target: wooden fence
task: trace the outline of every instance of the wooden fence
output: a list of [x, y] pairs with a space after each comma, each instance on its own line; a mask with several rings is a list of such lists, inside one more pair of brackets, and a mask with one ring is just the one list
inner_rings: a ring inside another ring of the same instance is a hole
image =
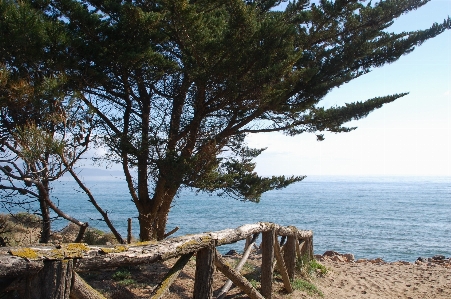
[[[0, 287], [0, 294], [9, 290], [19, 290], [21, 298], [30, 299], [44, 298], [99, 299], [104, 297], [85, 282], [76, 272], [157, 262], [179, 257], [177, 261], [154, 291], [151, 298], [163, 298], [164, 294], [193, 255], [196, 254], [196, 268], [193, 298], [212, 298], [212, 280], [215, 267], [232, 281], [225, 285], [217, 298], [223, 298], [233, 282], [237, 286], [251, 298], [271, 298], [274, 267], [276, 261], [287, 291], [292, 292], [291, 282], [294, 277], [296, 257], [304, 256], [313, 259], [313, 231], [298, 230], [295, 226], [282, 226], [272, 223], [259, 222], [255, 224], [247, 224], [234, 229], [169, 238], [159, 242], [146, 242], [127, 245], [109, 246], [89, 246], [79, 243], [64, 244], [56, 246], [8, 247], [0, 247], [0, 280], [3, 290]], [[250, 251], [252, 244], [260, 232], [262, 236], [261, 250], [262, 254], [261, 277], [261, 290], [256, 290], [239, 272]], [[242, 260], [235, 269], [229, 266], [215, 247], [233, 243], [247, 239], [247, 247]], [[286, 238], [282, 255], [277, 236]]]

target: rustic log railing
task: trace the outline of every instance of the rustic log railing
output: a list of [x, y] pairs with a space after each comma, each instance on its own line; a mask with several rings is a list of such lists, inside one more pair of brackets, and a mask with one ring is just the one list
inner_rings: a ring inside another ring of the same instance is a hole
[[[291, 282], [294, 276], [296, 257], [305, 256], [309, 259], [313, 259], [313, 231], [298, 230], [295, 226], [282, 226], [272, 223], [261, 222], [254, 224], [247, 224], [234, 229], [227, 229], [219, 231], [171, 238], [158, 242], [145, 242], [127, 245], [109, 246], [88, 246], [80, 243], [64, 244], [58, 246], [0, 247], [0, 281], [9, 283], [0, 293], [13, 289], [20, 290], [20, 296], [25, 299], [46, 298], [97, 299], [104, 298], [100, 293], [90, 287], [76, 272], [82, 271], [152, 263], [176, 257], [180, 257], [154, 291], [152, 298], [161, 298], [192, 256], [196, 253], [196, 271], [193, 298], [212, 298], [212, 280], [215, 267], [251, 298], [271, 298], [274, 267], [274, 257], [277, 261], [277, 266], [282, 276], [286, 290], [292, 293]], [[261, 291], [256, 290], [237, 270], [230, 267], [216, 250], [217, 246], [234, 243], [247, 238], [253, 237], [262, 232], [262, 240]], [[276, 236], [286, 236], [287, 240], [282, 253]], [[228, 291], [223, 287], [222, 296]]]

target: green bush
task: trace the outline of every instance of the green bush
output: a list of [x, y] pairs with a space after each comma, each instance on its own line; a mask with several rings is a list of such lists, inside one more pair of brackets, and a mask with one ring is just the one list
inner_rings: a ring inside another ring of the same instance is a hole
[[324, 275], [327, 274], [327, 268], [323, 265], [316, 261], [315, 259], [311, 260], [306, 256], [303, 256], [297, 260], [296, 267], [301, 273], [303, 276], [310, 277], [315, 275], [316, 274]]

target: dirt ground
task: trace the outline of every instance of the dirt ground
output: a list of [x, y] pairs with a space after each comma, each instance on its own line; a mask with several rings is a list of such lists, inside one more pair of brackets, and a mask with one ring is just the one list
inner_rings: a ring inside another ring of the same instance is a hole
[[[326, 260], [320, 262], [328, 269], [325, 275], [313, 275], [306, 277], [305, 273], [297, 272], [295, 280], [305, 280], [310, 282], [313, 287], [300, 287], [293, 283], [295, 289], [293, 293], [289, 294], [284, 290], [280, 275], [276, 274], [274, 280], [273, 298], [278, 299], [313, 298], [368, 298], [372, 299], [381, 298], [403, 298], [407, 299], [422, 298], [430, 298], [447, 299], [451, 298], [451, 264], [448, 260], [443, 264], [398, 262], [392, 263], [386, 263], [382, 261], [345, 262]], [[137, 267], [96, 271], [81, 274], [91, 286], [100, 291], [108, 298], [117, 299], [148, 298], [161, 279], [176, 260], [170, 260], [161, 264], [142, 265]], [[163, 298], [173, 299], [192, 298], [193, 293], [195, 266], [195, 258], [192, 258], [176, 281]], [[259, 288], [261, 256], [257, 254], [252, 254], [242, 271], [249, 281]], [[214, 296], [216, 296], [227, 279], [217, 270], [214, 277]], [[233, 287], [229, 292], [226, 298], [248, 298], [239, 288]], [[240, 257], [228, 257], [230, 264], [237, 263]]]

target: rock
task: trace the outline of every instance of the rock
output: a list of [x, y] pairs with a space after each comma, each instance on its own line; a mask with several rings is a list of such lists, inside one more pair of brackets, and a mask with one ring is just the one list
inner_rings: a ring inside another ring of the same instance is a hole
[[346, 254], [341, 255], [348, 261], [346, 262], [354, 262], [355, 260], [355, 258], [353, 254], [348, 253]]
[[232, 249], [232, 250], [229, 251], [224, 255], [229, 256], [234, 256], [238, 255], [238, 252]]
[[333, 251], [326, 251], [322, 256], [323, 259], [331, 260], [333, 261], [350, 262], [354, 262], [355, 260], [355, 259], [354, 255], [349, 253], [347, 254], [341, 254], [337, 252]]
[[343, 259], [343, 256], [339, 255], [336, 255], [329, 258], [333, 261], [345, 262], [346, 261], [344, 257]]
[[333, 251], [327, 251], [322, 255], [325, 256], [330, 257], [338, 255], [340, 255], [340, 253]]
[[355, 262], [358, 263], [365, 263], [369, 261], [366, 259], [359, 259]]
[[318, 261], [323, 261], [324, 259], [325, 258], [321, 255], [314, 255], [314, 258]]
[[369, 261], [374, 264], [379, 263], [385, 263], [385, 261], [381, 258], [377, 258]]
[[443, 255], [436, 255], [432, 257], [432, 260], [438, 261], [445, 260], [445, 256]]

